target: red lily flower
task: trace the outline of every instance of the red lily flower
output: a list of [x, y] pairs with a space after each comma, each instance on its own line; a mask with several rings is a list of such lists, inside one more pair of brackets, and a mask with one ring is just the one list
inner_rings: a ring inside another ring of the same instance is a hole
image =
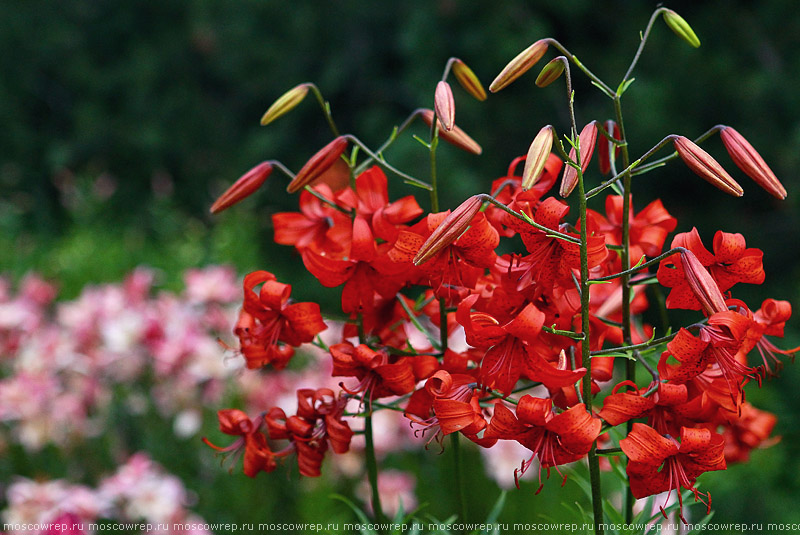
[[360, 174], [356, 179], [356, 191], [348, 188], [336, 194], [337, 202], [342, 206], [353, 210], [368, 223], [375, 237], [388, 242], [394, 242], [402, 226], [422, 214], [422, 210], [413, 196], [407, 196], [391, 203], [389, 202], [388, 193], [387, 177], [379, 166], [374, 166]]
[[[736, 356], [742, 344], [751, 322], [748, 318], [734, 311], [727, 310], [710, 315], [707, 325], [700, 325], [697, 338], [686, 329], [682, 327], [676, 337], [667, 344], [667, 351], [662, 357], [659, 367], [662, 379], [666, 379], [671, 382], [684, 383], [698, 376], [711, 366], [719, 370], [727, 383], [730, 396], [734, 403], [741, 393], [741, 387], [745, 379], [753, 377], [756, 370], [740, 362]], [[672, 355], [681, 363], [676, 366], [665, 363], [668, 355]]]
[[[583, 404], [579, 404], [557, 415], [553, 414], [551, 400], [524, 395], [520, 400], [516, 408], [516, 415], [501, 403], [497, 403], [485, 437], [515, 440], [533, 452], [530, 459], [522, 463], [521, 468], [515, 471], [515, 479], [518, 485], [518, 479], [530, 466], [534, 457], [538, 457], [541, 466], [546, 468], [548, 478], [550, 467], [576, 461], [588, 453], [599, 434], [602, 424], [599, 419], [589, 414]], [[540, 470], [539, 476], [540, 488], [536, 491], [537, 495], [543, 488]]]
[[[620, 440], [620, 446], [629, 459], [627, 467], [631, 491], [636, 499], [676, 489], [681, 508], [681, 518], [685, 524], [686, 520], [682, 514], [682, 500], [680, 488], [684, 488], [693, 492], [696, 500], [705, 504], [710, 512], [711, 499], [709, 494], [700, 492], [695, 488], [696, 478], [704, 472], [726, 469], [723, 437], [706, 429], [681, 427], [680, 442], [671, 437], [665, 437], [649, 426], [639, 423], [634, 423], [633, 428], [626, 438]], [[661, 509], [666, 519], [666, 514], [662, 505]]]
[[[762, 261], [763, 252], [754, 248], [746, 248], [745, 238], [740, 234], [734, 234], [718, 231], [715, 235], [713, 246], [714, 253], [709, 252], [704, 246], [696, 228], [689, 232], [675, 235], [671, 247], [683, 247], [691, 251], [709, 272], [723, 293], [739, 282], [758, 284], [763, 283], [765, 276]], [[668, 308], [677, 308], [695, 310], [701, 310], [701, 305], [688, 283], [675, 254], [661, 261], [657, 273], [658, 280], [663, 285], [671, 289], [666, 302]]]
[[[283, 369], [294, 354], [293, 348], [312, 341], [317, 334], [327, 328], [322, 318], [318, 304], [309, 302], [288, 304], [292, 286], [277, 282], [274, 275], [265, 271], [257, 271], [247, 275], [244, 280], [244, 302], [234, 332], [240, 341], [241, 351], [246, 360], [247, 367], [253, 369], [271, 363], [275, 369]], [[260, 284], [261, 288], [257, 294], [254, 289]]]
[[[453, 242], [442, 248], [417, 268], [423, 275], [438, 297], [449, 299], [466, 294], [469, 289], [474, 289], [478, 279], [486, 270], [494, 265], [496, 258], [494, 250], [499, 243], [499, 234], [487, 221], [483, 213], [479, 213], [472, 220], [467, 230]], [[389, 257], [395, 262], [402, 266], [412, 265], [415, 257], [426, 240], [449, 215], [449, 211], [429, 215], [422, 221], [408, 230], [401, 231], [393, 247], [389, 252]]]
[[330, 347], [330, 352], [333, 359], [333, 369], [332, 376], [357, 377], [360, 382], [353, 388], [347, 388], [340, 385], [348, 394], [369, 393], [371, 399], [395, 395], [402, 395], [413, 391], [416, 383], [410, 358], [406, 357], [393, 360], [385, 353], [375, 351], [363, 344], [355, 347], [347, 341]]
[[485, 351], [480, 367], [479, 377], [482, 387], [495, 389], [506, 395], [510, 394], [523, 372], [533, 380], [541, 382], [550, 388], [556, 389], [574, 384], [586, 373], [585, 367], [574, 370], [567, 369], [565, 361], [563, 367], [556, 368], [548, 362], [536, 351], [532, 351], [529, 344], [533, 343], [541, 331], [545, 316], [530, 302], [511, 320], [503, 324], [491, 315], [483, 312], [470, 312], [472, 307], [478, 299], [479, 295], [471, 295], [459, 304], [455, 317], [465, 329], [467, 343]]
[[780, 440], [779, 438], [768, 440], [775, 426], [777, 419], [774, 414], [757, 409], [745, 401], [741, 407], [741, 416], [725, 423], [723, 436], [725, 440], [724, 454], [727, 463], [746, 462], [749, 458], [750, 453], [753, 449], [772, 445]]
[[800, 347], [787, 350], [783, 350], [775, 346], [765, 335], [770, 335], [783, 337], [785, 324], [791, 316], [791, 304], [787, 301], [768, 299], [762, 303], [762, 307], [751, 316], [753, 320], [745, 337], [745, 341], [739, 351], [740, 360], [744, 360], [744, 358], [753, 348], [757, 348], [763, 362], [762, 370], [766, 376], [776, 376], [784, 364], [777, 358], [777, 354], [789, 356], [794, 360], [794, 354], [800, 351]]
[[244, 448], [244, 455], [243, 472], [249, 477], [253, 478], [261, 471], [270, 472], [274, 470], [277, 465], [274, 459], [275, 455], [268, 447], [265, 436], [260, 430], [265, 421], [260, 415], [254, 422], [245, 413], [237, 409], [224, 409], [217, 412], [220, 429], [225, 434], [241, 437], [227, 447], [220, 447], [213, 444], [206, 437], [202, 439], [205, 444], [221, 452], [234, 452], [238, 457]]
[[301, 474], [308, 477], [320, 477], [321, 464], [329, 447], [337, 454], [348, 452], [353, 433], [348, 424], [341, 419], [347, 400], [335, 396], [332, 390], [326, 388], [316, 389], [301, 389], [297, 391], [298, 407], [296, 415], [287, 418], [285, 412], [276, 406], [269, 410], [264, 419], [267, 425], [269, 435], [272, 440], [288, 439], [291, 444], [280, 452], [275, 452], [276, 456], [284, 456], [296, 451], [298, 458], [298, 466]]
[[[272, 215], [275, 242], [284, 245], [292, 245], [299, 251], [309, 247], [335, 256], [348, 254], [351, 238], [351, 220], [347, 214], [323, 202], [311, 193], [305, 190], [300, 193], [299, 203], [300, 213], [293, 212], [277, 213]], [[320, 184], [312, 188], [327, 199], [333, 201], [333, 192], [327, 184]]]
[[423, 426], [418, 430], [422, 434], [433, 429], [433, 433], [427, 444], [435, 440], [441, 445], [444, 436], [459, 431], [471, 440], [485, 447], [491, 446], [495, 441], [478, 438], [478, 434], [486, 428], [486, 422], [479, 404], [479, 398], [475, 391], [475, 378], [469, 375], [459, 374], [451, 374], [444, 370], [438, 370], [427, 380], [424, 387], [414, 392], [409, 400], [404, 415], [414, 423]]
[[[680, 426], [675, 427], [678, 419], [674, 411], [675, 407], [686, 403], [688, 395], [686, 384], [680, 384], [659, 382], [657, 391], [648, 397], [643, 397], [652, 385], [644, 388], [638, 389], [636, 384], [631, 381], [622, 381], [614, 387], [611, 394], [603, 400], [603, 407], [598, 416], [613, 426], [619, 425], [632, 419], [648, 416], [648, 424], [662, 434], [679, 433]], [[623, 392], [622, 387], [631, 389]]]
[[342, 292], [342, 309], [344, 313], [371, 312], [375, 307], [376, 295], [389, 299], [396, 295], [407, 282], [408, 273], [404, 273], [387, 255], [392, 247], [391, 243], [375, 244], [372, 234], [366, 227], [366, 221], [359, 216], [355, 218], [353, 226], [353, 242], [349, 259], [337, 259], [308, 248], [301, 253], [302, 259], [306, 269], [316, 277], [324, 287], [334, 287], [344, 284]]
[[[573, 270], [580, 268], [580, 245], [549, 236], [544, 232], [509, 215], [505, 223], [519, 232], [530, 255], [520, 258], [516, 266], [510, 266], [510, 272], [518, 276], [518, 290], [522, 291], [533, 286], [536, 297], [546, 290], [550, 294], [554, 286], [573, 287], [572, 276]], [[533, 219], [536, 223], [557, 231], [566, 231], [565, 225], [559, 224], [569, 210], [569, 206], [549, 196], [537, 207]], [[604, 237], [599, 235], [590, 235], [588, 239], [589, 261], [589, 268], [592, 269], [600, 265], [607, 257]], [[577, 237], [574, 233], [565, 233]]]

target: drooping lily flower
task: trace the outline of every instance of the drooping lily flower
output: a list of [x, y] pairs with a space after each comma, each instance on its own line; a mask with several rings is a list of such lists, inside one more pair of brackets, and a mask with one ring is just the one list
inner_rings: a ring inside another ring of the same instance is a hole
[[[551, 400], [524, 395], [520, 400], [516, 408], [516, 415], [501, 403], [495, 405], [494, 413], [485, 434], [486, 437], [515, 440], [533, 452], [531, 458], [523, 462], [520, 468], [515, 471], [515, 479], [518, 485], [518, 479], [531, 465], [534, 457], [539, 457], [540, 467], [546, 467], [548, 478], [550, 468], [579, 460], [588, 453], [599, 434], [602, 424], [599, 419], [589, 414], [583, 404], [579, 404], [559, 414], [553, 413]], [[540, 471], [539, 478], [540, 486], [536, 494], [543, 488]]]
[[762, 303], [761, 308], [752, 315], [752, 321], [739, 352], [740, 360], [744, 360], [746, 356], [753, 348], [757, 349], [763, 361], [763, 366], [759, 368], [763, 370], [763, 374], [769, 377], [777, 375], [783, 365], [777, 355], [790, 356], [793, 361], [795, 353], [800, 352], [800, 347], [784, 350], [777, 347], [765, 336], [769, 335], [783, 337], [785, 324], [790, 319], [792, 311], [791, 304], [787, 301], [768, 299]]
[[[244, 280], [244, 302], [234, 332], [240, 341], [240, 350], [246, 361], [247, 367], [252, 369], [271, 364], [277, 369], [283, 369], [294, 354], [293, 348], [312, 341], [317, 334], [328, 327], [323, 321], [318, 303], [307, 302], [289, 304], [291, 286], [277, 281], [274, 275], [266, 271], [257, 271], [247, 275]], [[255, 288], [261, 284], [260, 292], [256, 293]]]
[[298, 407], [295, 415], [288, 417], [282, 409], [274, 407], [268, 411], [264, 419], [266, 423], [270, 439], [275, 440], [290, 440], [290, 445], [274, 455], [286, 456], [293, 452], [297, 453], [298, 466], [301, 474], [308, 477], [318, 477], [325, 454], [329, 448], [339, 455], [348, 451], [353, 433], [347, 422], [342, 419], [347, 399], [335, 396], [332, 390], [325, 388], [315, 389], [301, 389], [297, 390]]
[[413, 391], [416, 383], [410, 357], [395, 358], [393, 363], [387, 353], [375, 351], [363, 344], [355, 347], [347, 341], [330, 347], [330, 352], [333, 359], [333, 376], [356, 377], [360, 382], [353, 388], [341, 387], [350, 394], [369, 393], [370, 400], [393, 395], [402, 395]]
[[[682, 513], [682, 505], [681, 488], [693, 491], [696, 500], [705, 504], [710, 512], [711, 499], [709, 494], [701, 492], [695, 487], [697, 477], [705, 472], [726, 469], [723, 437], [706, 429], [681, 427], [680, 442], [674, 438], [663, 436], [651, 427], [640, 423], [634, 423], [633, 428], [626, 438], [620, 440], [620, 446], [629, 459], [627, 467], [631, 491], [636, 498], [641, 498], [664, 492], [676, 490], [681, 508], [680, 516], [684, 523], [687, 522]], [[667, 516], [662, 505], [662, 513]]]
[[237, 409], [225, 409], [218, 411], [219, 428], [223, 433], [240, 437], [227, 447], [216, 446], [204, 437], [202, 442], [220, 452], [232, 453], [238, 457], [243, 453], [244, 460], [243, 469], [246, 476], [253, 478], [261, 471], [272, 472], [276, 467], [275, 455], [269, 448], [265, 437], [261, 430], [265, 420], [260, 416], [253, 421], [243, 412]]
[[[744, 237], [740, 234], [733, 234], [719, 231], [715, 234], [712, 253], [705, 248], [696, 228], [689, 232], [676, 235], [670, 247], [683, 247], [691, 251], [709, 272], [723, 293], [739, 282], [754, 284], [762, 284], [765, 277], [762, 261], [763, 252], [755, 248], [747, 248]], [[661, 261], [657, 273], [659, 283], [671, 289], [667, 299], [667, 307], [696, 310], [701, 310], [701, 305], [689, 286], [684, 271], [676, 260], [678, 256], [674, 255]]]

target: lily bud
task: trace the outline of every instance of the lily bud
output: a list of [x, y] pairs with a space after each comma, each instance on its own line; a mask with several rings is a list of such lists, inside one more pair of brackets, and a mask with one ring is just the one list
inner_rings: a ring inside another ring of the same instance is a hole
[[720, 136], [732, 160], [745, 174], [773, 196], [781, 200], [786, 198], [787, 192], [775, 175], [759, 154], [744, 137], [732, 128], [726, 126], [720, 131]]
[[435, 90], [434, 107], [436, 114], [445, 130], [452, 131], [455, 125], [455, 108], [454, 99], [450, 85], [445, 81], [439, 81]]
[[[592, 121], [583, 128], [579, 136], [580, 162], [581, 172], [584, 173], [588, 166], [594, 151], [597, 137], [597, 132], [596, 121]], [[560, 195], [565, 198], [569, 196], [576, 186], [578, 182], [578, 175], [577, 170], [568, 164], [565, 168], [560, 188]], [[577, 155], [574, 147], [569, 154], [570, 160], [575, 161]]]
[[241, 177], [222, 194], [211, 206], [210, 211], [213, 214], [218, 213], [246, 198], [256, 191], [261, 186], [272, 171], [273, 167], [271, 163], [267, 162], [264, 162], [254, 167]]
[[[615, 159], [619, 154], [620, 150], [619, 146], [615, 145], [604, 136], [601, 136], [598, 140], [598, 155], [600, 171], [604, 175], [608, 175], [611, 170], [611, 155], [613, 151]], [[614, 120], [607, 120], [604, 125], [606, 132], [610, 134], [613, 139], [620, 140], [620, 129]]]
[[[441, 128], [439, 134], [440, 138], [463, 150], [478, 155], [482, 153], [482, 147], [469, 136], [460, 128], [454, 125], [451, 131], [446, 131], [440, 121], [438, 123]], [[433, 110], [425, 109], [420, 112], [421, 119], [430, 127], [433, 122], [434, 113]]]
[[331, 167], [335, 164], [348, 146], [348, 142], [347, 138], [343, 136], [339, 136], [314, 155], [301, 169], [287, 187], [287, 193], [294, 193], [302, 189], [307, 185], [312, 183]]
[[686, 21], [674, 11], [668, 9], [663, 12], [663, 17], [666, 24], [673, 32], [690, 45], [695, 48], [700, 47], [700, 40]]
[[680, 253], [681, 262], [684, 272], [685, 277], [691, 290], [700, 303], [707, 316], [727, 310], [727, 306], [724, 297], [717, 284], [708, 271], [691, 251], [687, 249]]
[[543, 88], [549, 85], [559, 78], [566, 68], [564, 63], [565, 59], [562, 55], [553, 59], [545, 65], [536, 79], [535, 84], [538, 87]]
[[676, 150], [681, 158], [688, 167], [696, 174], [719, 189], [729, 194], [739, 197], [743, 196], [743, 191], [741, 187], [724, 169], [717, 161], [695, 143], [688, 139], [682, 136], [677, 136], [673, 142]]
[[264, 114], [259, 123], [264, 126], [290, 111], [294, 108], [304, 99], [308, 92], [310, 84], [304, 83], [291, 89], [285, 93], [274, 102]]
[[479, 212], [483, 202], [480, 196], [476, 195], [468, 199], [446, 217], [422, 245], [413, 259], [415, 265], [423, 264], [452, 243], [469, 227], [475, 215]]
[[553, 128], [550, 124], [541, 129], [534, 139], [530, 146], [526, 159], [522, 177], [522, 189], [526, 190], [530, 189], [541, 175], [545, 165], [551, 152], [554, 138]]
[[485, 91], [480, 81], [473, 71], [460, 59], [455, 59], [452, 65], [452, 71], [457, 80], [462, 87], [466, 91], [477, 100], [482, 101], [486, 100], [487, 96]]
[[527, 71], [540, 60], [547, 50], [549, 45], [547, 39], [541, 39], [531, 45], [519, 54], [507, 64], [505, 68], [501, 71], [489, 87], [490, 92], [496, 92], [506, 87]]

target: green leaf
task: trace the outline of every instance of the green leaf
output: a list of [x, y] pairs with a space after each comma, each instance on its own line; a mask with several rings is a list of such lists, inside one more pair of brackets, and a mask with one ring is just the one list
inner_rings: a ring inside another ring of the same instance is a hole
[[346, 497], [339, 494], [331, 494], [330, 498], [343, 502], [354, 512], [362, 526], [360, 531], [361, 535], [378, 535], [374, 530], [366, 529], [367, 525], [371, 524], [371, 521], [364, 511]]
[[627, 90], [630, 85], [634, 82], [635, 78], [629, 78], [631, 79], [624, 80], [620, 85], [617, 90], [617, 95], [620, 96]]

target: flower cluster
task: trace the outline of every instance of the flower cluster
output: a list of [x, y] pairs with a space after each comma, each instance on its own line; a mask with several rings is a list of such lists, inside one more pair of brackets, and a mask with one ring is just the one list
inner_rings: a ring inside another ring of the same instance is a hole
[[[775, 419], [744, 402], [744, 384], [777, 373], [782, 357], [798, 351], [778, 349], [766, 336], [781, 336], [792, 309], [788, 302], [768, 298], [757, 311], [732, 295], [735, 285], [763, 283], [762, 251], [748, 247], [740, 234], [718, 231], [709, 251], [696, 228], [673, 236], [669, 250], [664, 245], [679, 223], [657, 199], [635, 211], [629, 179], [677, 157], [702, 178], [729, 194], [741, 196], [742, 188], [710, 154], [683, 136], [670, 136], [637, 160], [630, 159], [621, 120], [589, 123], [578, 133], [574, 119], [570, 76], [566, 76], [572, 117], [569, 153], [554, 143], [554, 127], [541, 128], [527, 155], [513, 161], [507, 173], [451, 211], [438, 209], [435, 162], [430, 184], [411, 177], [388, 165], [383, 153], [397, 133], [375, 153], [352, 135], [338, 136], [291, 178], [288, 192], [299, 191], [299, 211], [272, 215], [276, 243], [294, 247], [305, 267], [324, 287], [341, 287], [341, 313], [350, 317], [339, 339], [328, 345], [315, 335], [326, 329], [319, 308], [312, 303], [291, 303], [289, 287], [262, 270], [245, 278], [243, 310], [235, 330], [247, 367], [269, 365], [280, 371], [300, 343], [312, 342], [330, 354], [333, 376], [345, 378], [339, 391], [314, 387], [299, 389], [297, 414], [288, 417], [281, 407], [266, 407], [253, 419], [233, 408], [218, 412], [221, 432], [239, 437], [228, 449], [243, 450], [246, 475], [275, 469], [277, 458], [295, 453], [301, 475], [317, 476], [324, 454], [347, 452], [354, 427], [372, 441], [371, 417], [378, 408], [403, 412], [417, 433], [441, 444], [445, 435], [460, 435], [488, 450], [501, 441], [516, 441], [530, 452], [514, 476], [523, 474], [536, 458], [545, 471], [587, 458], [595, 478], [598, 440], [609, 455], [625, 453], [629, 487], [636, 498], [685, 489], [708, 505], [710, 495], [697, 489], [697, 476], [743, 459], [770, 436]], [[503, 70], [489, 89], [501, 90], [536, 63], [552, 44], [564, 54], [546, 66], [535, 83], [543, 88], [559, 77], [573, 60], [606, 95], [619, 98], [553, 39], [533, 43]], [[434, 109], [414, 111], [431, 129], [430, 154], [434, 156], [439, 138], [471, 153], [481, 153], [480, 146], [455, 124], [452, 89], [443, 78], [434, 93]], [[787, 193], [749, 143], [731, 127], [718, 126], [723, 141], [737, 167], [774, 195], [782, 199]], [[699, 311], [698, 322], [659, 339], [644, 315], [663, 290], [669, 289], [665, 308]], [[385, 170], [430, 193], [431, 210], [424, 210], [413, 196], [389, 199]], [[250, 195], [264, 180], [252, 170], [219, 198], [226, 208]], [[468, 94], [480, 99], [487, 97], [476, 77], [460, 59], [447, 64]], [[270, 122], [297, 105], [313, 85], [304, 83], [283, 96], [265, 116]], [[668, 25], [691, 44], [697, 39], [676, 13], [660, 8]], [[599, 153], [599, 175], [611, 176], [590, 192], [584, 187], [594, 153]], [[677, 153], [649, 167], [642, 162], [671, 142]], [[587, 207], [588, 200], [612, 187], [601, 212]], [[636, 377], [636, 367], [645, 368], [650, 378]], [[350, 143], [356, 147], [351, 157], [343, 156]], [[346, 409], [348, 399], [358, 400], [357, 408]]]
[[[6, 496], [9, 506], [0, 513], [4, 523], [12, 528], [8, 533], [31, 534], [27, 526], [41, 526], [64, 525], [69, 527], [62, 532], [77, 534], [90, 533], [90, 525], [104, 522], [130, 523], [134, 522], [152, 526], [153, 530], [145, 533], [180, 533], [184, 535], [206, 535], [211, 532], [203, 530], [184, 531], [172, 530], [176, 524], [188, 526], [205, 526], [204, 521], [186, 508], [192, 504], [193, 498], [177, 477], [167, 473], [144, 453], [135, 454], [113, 474], [101, 480], [95, 488], [60, 480], [36, 481], [20, 477], [7, 487]], [[53, 528], [46, 533], [55, 533], [57, 529]]]
[[235, 313], [233, 302], [240, 297], [235, 272], [228, 267], [213, 267], [204, 270], [190, 269], [185, 275], [185, 291], [179, 295], [167, 292], [151, 297], [156, 272], [141, 268], [130, 274], [124, 283], [85, 288], [76, 300], [56, 302], [57, 290], [53, 285], [34, 275], [27, 276], [15, 293], [7, 280], [0, 280], [0, 346], [2, 377], [0, 381], [0, 420], [6, 424], [0, 432], [3, 441], [17, 443], [30, 450], [38, 450], [49, 443], [64, 447], [73, 445], [104, 431], [110, 403], [123, 383], [131, 390], [121, 401], [130, 412], [146, 412], [150, 400], [162, 417], [173, 419], [175, 431], [180, 437], [196, 434], [201, 422], [200, 409], [204, 403], [217, 403], [237, 368], [219, 359], [218, 333], [228, 332]]

